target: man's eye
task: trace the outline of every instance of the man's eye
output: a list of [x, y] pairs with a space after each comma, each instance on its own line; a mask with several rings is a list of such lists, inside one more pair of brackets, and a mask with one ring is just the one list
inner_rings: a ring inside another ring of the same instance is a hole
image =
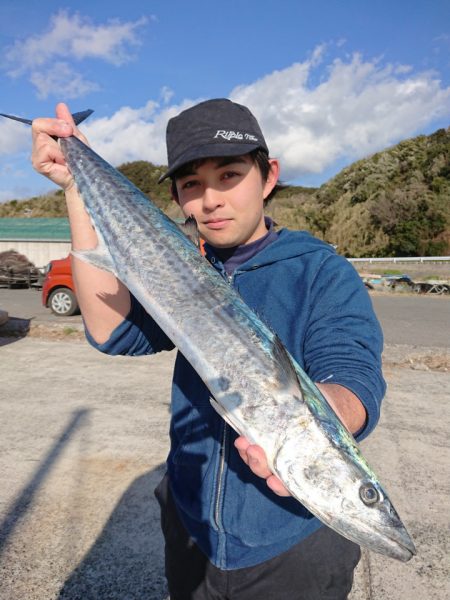
[[238, 173], [233, 171], [228, 171], [224, 173], [223, 172], [222, 178], [225, 179], [230, 179], [236, 176], [238, 176]]
[[190, 189], [194, 187], [197, 183], [195, 180], [191, 180], [186, 182], [182, 185], [182, 188], [183, 190], [188, 189]]

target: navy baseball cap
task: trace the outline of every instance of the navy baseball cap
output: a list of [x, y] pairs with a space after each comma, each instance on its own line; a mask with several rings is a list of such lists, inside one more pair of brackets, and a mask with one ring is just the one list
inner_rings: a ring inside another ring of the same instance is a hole
[[173, 175], [180, 167], [195, 160], [213, 157], [236, 156], [246, 154], [258, 148], [269, 154], [268, 148], [258, 123], [256, 119], [247, 107], [233, 102], [227, 99], [212, 99], [200, 103], [182, 112], [177, 116], [169, 120], [167, 127], [166, 136], [168, 163], [168, 171], [160, 177], [158, 183]]

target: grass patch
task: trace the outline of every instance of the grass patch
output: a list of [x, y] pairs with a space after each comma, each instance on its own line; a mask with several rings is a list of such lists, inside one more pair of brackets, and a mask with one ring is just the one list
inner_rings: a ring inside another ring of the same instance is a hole
[[403, 275], [405, 271], [402, 271], [394, 269], [371, 269], [371, 273], [383, 276], [396, 275]]
[[75, 334], [73, 333], [78, 333], [78, 330], [75, 328], [68, 326], [66, 327], [64, 327], [63, 330], [64, 335], [69, 336]]

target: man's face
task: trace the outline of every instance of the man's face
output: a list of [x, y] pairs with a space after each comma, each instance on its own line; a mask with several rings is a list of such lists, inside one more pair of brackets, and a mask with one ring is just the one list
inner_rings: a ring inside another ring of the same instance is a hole
[[192, 215], [196, 218], [200, 235], [205, 241], [218, 248], [228, 248], [252, 242], [264, 236], [267, 232], [264, 221], [263, 202], [278, 180], [278, 161], [270, 159], [272, 168], [267, 181], [263, 181], [259, 169], [248, 155], [207, 160], [191, 172], [176, 180], [179, 204], [186, 217]]

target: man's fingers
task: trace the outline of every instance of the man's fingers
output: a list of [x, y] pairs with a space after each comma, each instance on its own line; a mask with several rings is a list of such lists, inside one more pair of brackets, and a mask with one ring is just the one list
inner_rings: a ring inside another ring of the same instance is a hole
[[46, 118], [38, 118], [33, 120], [32, 125], [32, 130], [33, 138], [36, 139], [38, 135], [45, 134], [49, 136], [64, 137], [72, 135], [73, 131], [73, 127], [65, 121], [60, 119]]
[[57, 143], [53, 140], [50, 139], [42, 134], [36, 138], [35, 150], [32, 155], [32, 165], [35, 170], [47, 176], [49, 176], [55, 163], [58, 165], [65, 165], [65, 159]]
[[247, 449], [250, 445], [247, 439], [241, 436], [236, 439], [234, 444], [241, 458], [247, 465], [249, 464], [249, 460], [247, 454]]
[[253, 472], [257, 475], [263, 478], [267, 479], [272, 474], [268, 467], [267, 462], [264, 451], [258, 446], [254, 445], [250, 445], [247, 450], [247, 454], [249, 462], [248, 463]]
[[255, 474], [261, 477], [266, 478], [271, 475], [271, 471], [268, 469], [267, 462], [263, 449], [256, 445], [251, 445], [246, 438], [241, 436], [236, 439], [234, 444], [243, 460], [251, 469]]
[[259, 446], [250, 444], [248, 440], [245, 437], [241, 436], [236, 439], [234, 444], [242, 459], [250, 468], [254, 474], [265, 479], [268, 486], [277, 495], [286, 497], [291, 495], [278, 477], [277, 477], [269, 470], [264, 450]]
[[63, 121], [67, 123], [71, 126], [72, 130], [72, 135], [78, 138], [88, 145], [87, 139], [83, 135], [76, 126], [69, 108], [66, 104], [62, 103], [58, 103], [56, 107], [56, 115], [58, 119]]
[[67, 137], [72, 135], [77, 137], [87, 144], [86, 138], [79, 131], [74, 122], [70, 111], [67, 105], [63, 103], [59, 103], [56, 107], [56, 118], [38, 118], [33, 120], [32, 125], [32, 131], [33, 139], [35, 139], [41, 134], [45, 134], [51, 137], [53, 136], [58, 138], [63, 137]]
[[291, 495], [290, 493], [283, 484], [280, 479], [279, 479], [274, 475], [272, 475], [265, 480], [269, 488], [275, 493], [280, 496], [287, 497]]
[[72, 126], [74, 128], [76, 127], [71, 113], [69, 107], [64, 103], [57, 103], [55, 111], [57, 119], [59, 119], [66, 122]]

